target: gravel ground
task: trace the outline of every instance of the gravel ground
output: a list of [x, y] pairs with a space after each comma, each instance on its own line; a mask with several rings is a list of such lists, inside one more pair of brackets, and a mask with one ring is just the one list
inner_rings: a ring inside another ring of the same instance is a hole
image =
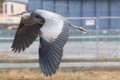
[[47, 77], [43, 76], [43, 74], [37, 69], [33, 70], [35, 69], [0, 69], [0, 79], [3, 80], [120, 80], [120, 76], [118, 75], [120, 75], [120, 71], [118, 70], [90, 70], [86, 71], [82, 70], [82, 71], [80, 70], [76, 71], [70, 70], [64, 71], [66, 70], [61, 70], [57, 71], [57, 73], [51, 77]]

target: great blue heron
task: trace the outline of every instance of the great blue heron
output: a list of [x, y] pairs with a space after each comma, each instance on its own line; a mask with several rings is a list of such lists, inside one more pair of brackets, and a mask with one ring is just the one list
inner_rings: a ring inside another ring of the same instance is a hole
[[85, 31], [86, 30], [80, 27], [81, 28], [79, 28], [71, 24], [67, 19], [67, 18], [55, 13], [43, 10], [33, 10], [35, 11], [27, 12], [22, 12], [24, 13], [14, 15], [14, 16], [21, 15], [22, 15], [20, 23], [18, 29], [17, 29], [15, 37], [11, 49], [12, 47], [12, 51], [17, 52], [18, 50], [18, 54], [21, 51], [23, 51], [30, 46], [37, 37], [40, 36], [40, 42], [41, 46], [39, 48], [39, 62], [41, 70], [44, 74], [46, 76], [51, 76], [51, 75], [56, 73], [56, 71], [59, 67], [63, 53], [63, 48], [68, 39], [69, 33], [69, 26], [70, 26], [74, 27], [83, 31]]

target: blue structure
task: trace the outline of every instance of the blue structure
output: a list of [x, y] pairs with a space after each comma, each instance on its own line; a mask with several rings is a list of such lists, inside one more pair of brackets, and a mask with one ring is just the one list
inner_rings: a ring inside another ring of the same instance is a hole
[[[42, 9], [55, 12], [65, 16], [76, 17], [92, 17], [107, 16], [120, 16], [120, 0], [29, 0], [28, 3], [28, 10], [41, 9]], [[107, 19], [105, 20], [100, 20], [100, 28], [103, 29], [116, 29], [120, 28], [120, 19], [113, 20]], [[80, 21], [74, 21], [79, 25], [81, 25], [85, 26], [84, 25], [83, 21], [79, 20]], [[95, 29], [95, 27], [90, 27], [91, 29]]]

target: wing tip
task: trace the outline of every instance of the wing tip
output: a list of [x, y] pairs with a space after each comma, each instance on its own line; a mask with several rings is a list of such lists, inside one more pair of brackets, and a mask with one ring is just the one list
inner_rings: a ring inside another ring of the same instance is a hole
[[41, 42], [42, 47], [39, 48], [39, 64], [42, 66], [40, 66], [42, 73], [43, 71], [44, 76], [49, 77], [50, 77], [54, 74], [55, 74], [59, 67], [60, 61], [61, 63], [63, 49], [60, 49], [64, 47], [60, 47], [59, 51], [61, 52], [59, 52], [55, 49], [59, 49], [54, 46], [56, 44], [51, 43], [53, 44], [46, 42], [42, 37], [41, 40], [42, 44]]

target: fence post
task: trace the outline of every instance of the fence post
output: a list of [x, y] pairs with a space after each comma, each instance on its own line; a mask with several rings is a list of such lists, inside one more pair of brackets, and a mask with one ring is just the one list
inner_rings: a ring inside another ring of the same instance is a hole
[[99, 17], [97, 17], [96, 20], [96, 52], [98, 58], [99, 56]]

